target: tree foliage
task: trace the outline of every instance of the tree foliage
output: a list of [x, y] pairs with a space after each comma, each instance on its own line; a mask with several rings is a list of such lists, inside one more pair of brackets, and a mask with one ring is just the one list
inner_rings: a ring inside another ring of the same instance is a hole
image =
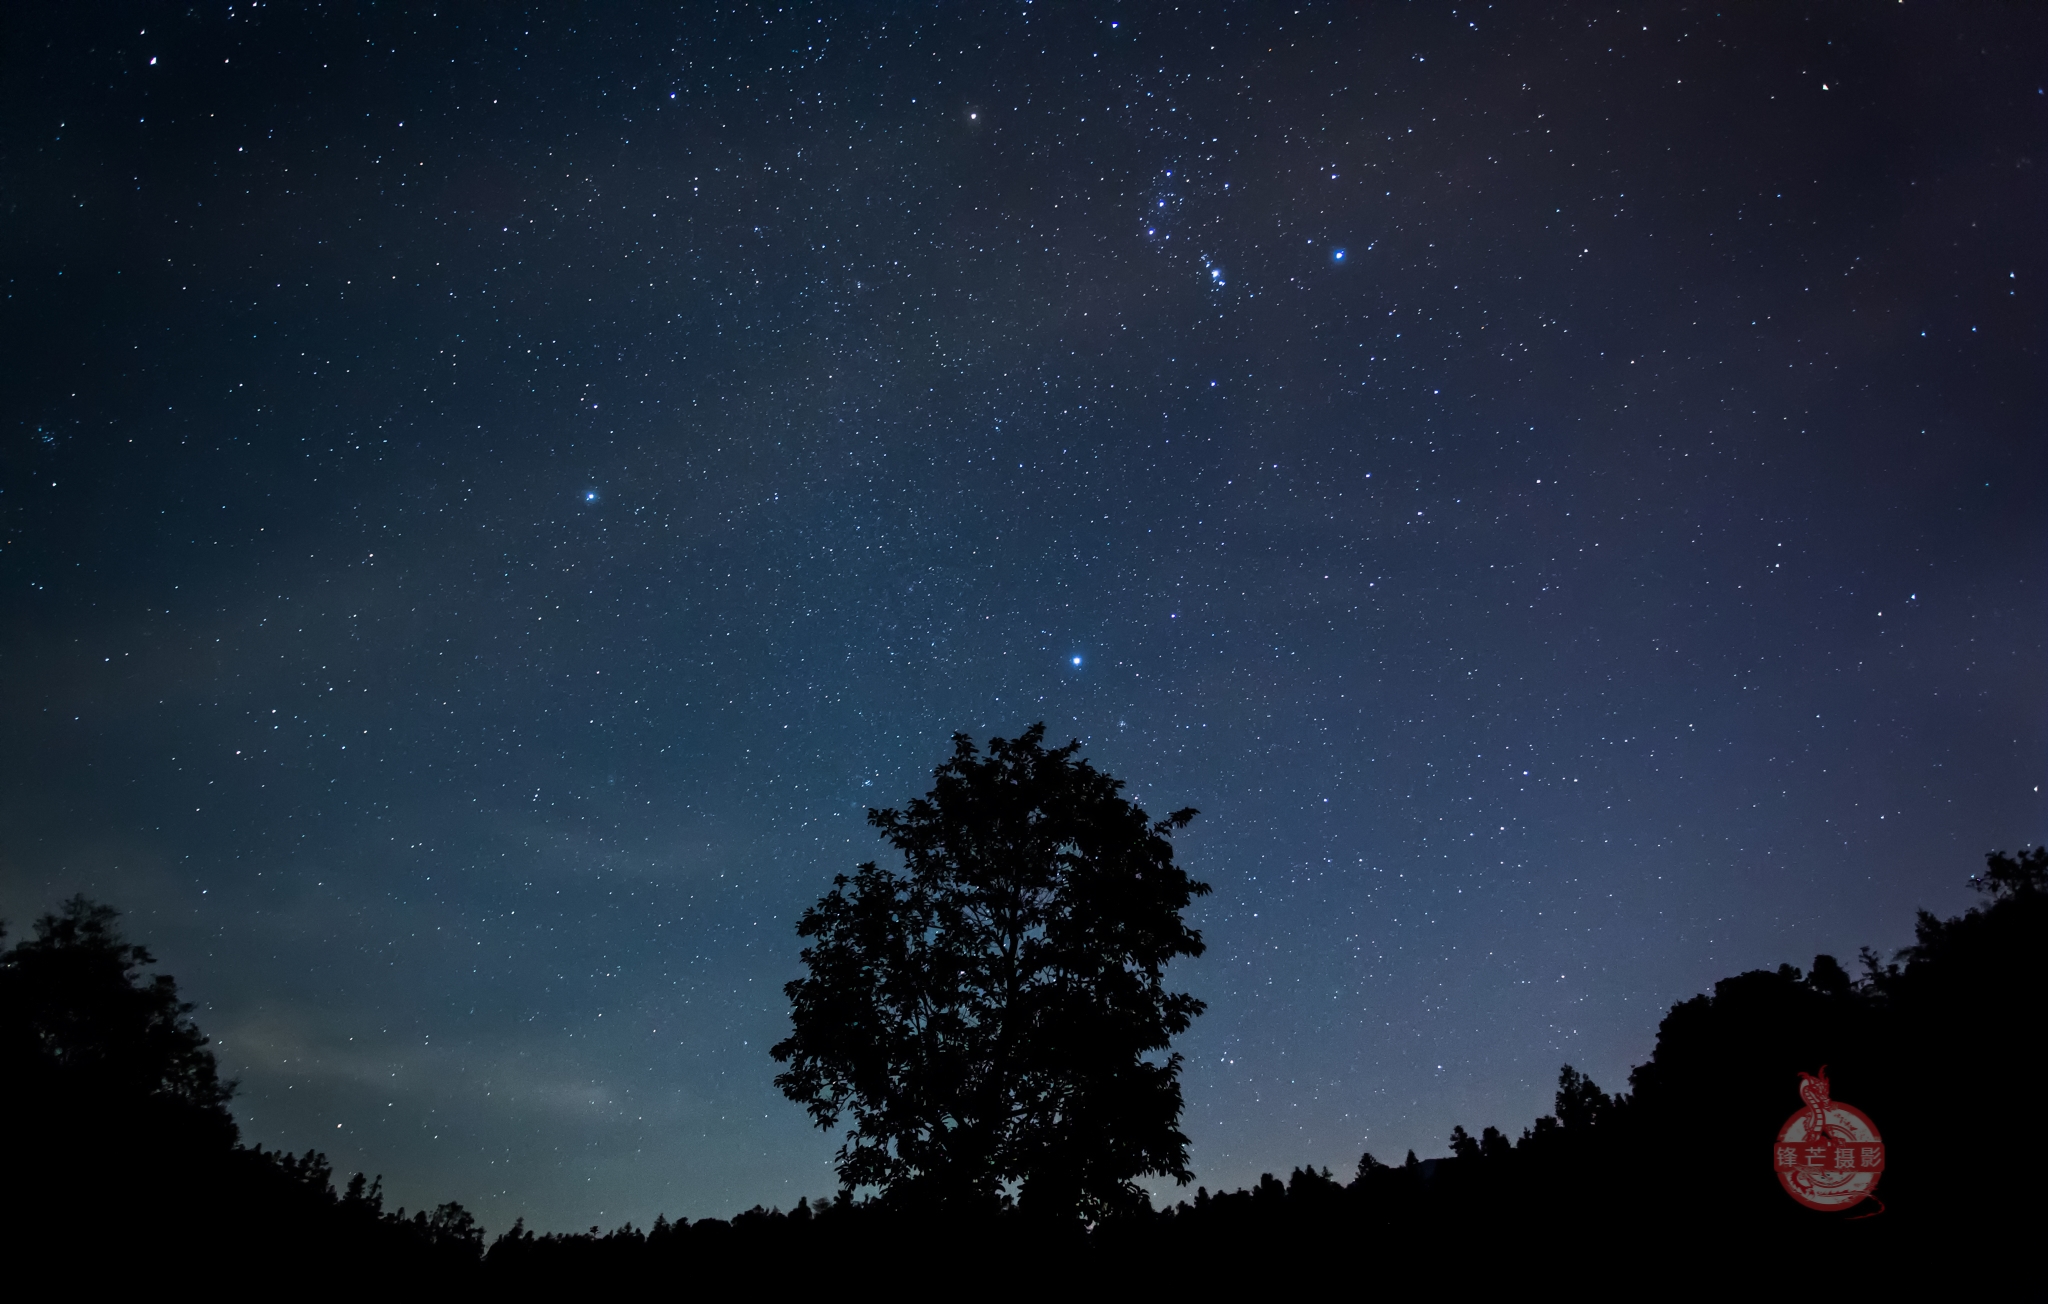
[[1169, 837], [1197, 813], [1186, 808], [1156, 822], [1121, 795], [1122, 783], [1077, 757], [1079, 742], [1047, 750], [1041, 723], [1014, 740], [992, 739], [985, 755], [963, 734], [929, 794], [903, 810], [870, 810], [869, 821], [903, 858], [900, 871], [869, 862], [841, 877], [799, 923], [806, 975], [787, 985], [794, 1031], [771, 1052], [788, 1066], [775, 1083], [825, 1128], [851, 1123], [837, 1163], [845, 1188], [874, 1187], [896, 1202], [958, 1209], [994, 1206], [1012, 1188], [1022, 1208], [1097, 1218], [1144, 1205], [1135, 1177], [1158, 1174], [1189, 1181], [1177, 1053], [1158, 1057], [1204, 1008], [1192, 995], [1166, 990], [1163, 969], [1176, 957], [1202, 954], [1202, 940], [1181, 918], [1191, 899], [1210, 890], [1177, 867]]
[[214, 1058], [169, 975], [143, 973], [155, 960], [148, 950], [121, 938], [114, 909], [76, 896], [36, 922], [33, 936], [0, 955], [0, 1075], [18, 1108], [34, 1099], [36, 1110], [123, 1117], [231, 1146], [236, 1129], [226, 1107], [235, 1085], [220, 1078]]
[[381, 1185], [358, 1174], [338, 1193], [327, 1157], [311, 1149], [300, 1155], [237, 1144], [237, 1127], [228, 1107], [236, 1085], [220, 1077], [214, 1055], [171, 976], [147, 971], [156, 962], [149, 950], [122, 937], [114, 908], [76, 896], [36, 922], [30, 937], [0, 953], [0, 1137], [6, 1146], [6, 1180], [0, 1182], [0, 1228], [52, 1259], [86, 1262], [117, 1244], [127, 1261], [162, 1266], [189, 1258], [256, 1268], [343, 1258], [361, 1272], [458, 1270], [481, 1259], [485, 1232], [462, 1206], [453, 1202], [411, 1215], [384, 1210]]

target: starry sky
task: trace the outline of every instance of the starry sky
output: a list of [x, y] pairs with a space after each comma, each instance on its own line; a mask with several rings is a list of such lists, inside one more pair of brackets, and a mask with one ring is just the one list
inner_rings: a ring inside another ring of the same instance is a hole
[[1182, 1041], [1194, 1168], [1212, 1189], [1299, 1164], [1440, 1153], [1451, 1125], [1519, 1127], [1546, 1109], [1561, 1062], [1619, 1087], [1669, 1005], [1742, 968], [1906, 944], [1914, 907], [1960, 910], [1983, 852], [2048, 836], [2048, 677], [2043, 674], [2046, 23], [2027, 5], [930, 5], [266, 6], [207, 3], [16, 12], [0, 45], [0, 909], [15, 929], [77, 890], [111, 901], [179, 981], [234, 1076], [243, 1135], [384, 1175], [393, 1202], [463, 1201], [492, 1229], [708, 1216], [830, 1192], [834, 1143], [771, 1087], [800, 910], [878, 846], [863, 811], [922, 793], [954, 730], [1007, 736], [1043, 718], [1155, 812], [1198, 806], [1181, 859], [1217, 890], [1193, 909], [1210, 950], [1174, 972], [1210, 1009]]

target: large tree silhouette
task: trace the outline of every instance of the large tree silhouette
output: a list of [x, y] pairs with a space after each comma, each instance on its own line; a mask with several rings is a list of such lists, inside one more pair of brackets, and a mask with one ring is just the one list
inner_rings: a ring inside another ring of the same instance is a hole
[[309, 1261], [366, 1274], [457, 1272], [481, 1259], [484, 1229], [456, 1202], [412, 1215], [384, 1210], [381, 1186], [358, 1174], [338, 1193], [327, 1157], [310, 1149], [300, 1156], [237, 1144], [237, 1126], [228, 1108], [236, 1086], [220, 1077], [214, 1055], [171, 976], [147, 971], [156, 961], [146, 948], [123, 938], [115, 909], [80, 896], [36, 921], [32, 936], [0, 952], [0, 1213], [0, 1229], [47, 1262], [71, 1264], [82, 1274], [105, 1270], [109, 1260], [148, 1267], [157, 1282], [178, 1263], [201, 1261], [245, 1274], [302, 1270]]
[[170, 976], [142, 972], [154, 959], [144, 947], [127, 942], [116, 929], [114, 909], [78, 896], [36, 922], [33, 936], [0, 955], [0, 1075], [8, 1117], [41, 1116], [45, 1135], [65, 1132], [58, 1119], [89, 1120], [96, 1134], [136, 1128], [162, 1139], [176, 1138], [223, 1150], [235, 1142], [235, 1126], [226, 1106], [235, 1086], [220, 1079], [214, 1058]]
[[851, 1121], [837, 1165], [846, 1188], [875, 1187], [896, 1204], [964, 1210], [994, 1207], [1011, 1188], [1024, 1210], [1095, 1219], [1143, 1205], [1136, 1177], [1161, 1174], [1189, 1181], [1177, 1053], [1157, 1057], [1203, 1008], [1200, 1000], [1165, 990], [1162, 971], [1174, 957], [1200, 955], [1203, 941], [1181, 918], [1191, 898], [1209, 891], [1175, 864], [1169, 836], [1197, 813], [1187, 808], [1156, 822], [1120, 794], [1122, 783], [1076, 758], [1079, 743], [1047, 750], [1041, 723], [1014, 740], [991, 739], [985, 756], [962, 734], [929, 795], [899, 810], [870, 810], [869, 820], [904, 858], [900, 872], [867, 862], [803, 914], [805, 976], [788, 984], [794, 1032], [771, 1052], [788, 1066], [775, 1083], [827, 1130]]

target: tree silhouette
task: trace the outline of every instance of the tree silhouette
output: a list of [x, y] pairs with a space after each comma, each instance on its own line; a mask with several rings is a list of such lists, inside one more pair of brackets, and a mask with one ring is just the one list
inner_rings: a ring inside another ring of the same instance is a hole
[[33, 936], [0, 955], [0, 1075], [13, 1113], [93, 1119], [101, 1132], [116, 1121], [222, 1148], [233, 1145], [237, 1131], [226, 1106], [235, 1085], [221, 1080], [206, 1038], [189, 1017], [192, 1006], [180, 1000], [172, 977], [141, 972], [155, 960], [144, 947], [126, 942], [115, 927], [116, 910], [76, 896], [35, 923]]
[[221, 1080], [213, 1054], [170, 975], [145, 972], [155, 959], [146, 948], [121, 937], [113, 908], [76, 896], [34, 925], [33, 936], [0, 953], [0, 1136], [8, 1160], [0, 1191], [0, 1228], [49, 1257], [85, 1262], [117, 1245], [133, 1263], [228, 1259], [250, 1271], [340, 1258], [362, 1273], [460, 1271], [481, 1259], [485, 1232], [458, 1203], [411, 1216], [384, 1211], [380, 1184], [356, 1174], [338, 1194], [328, 1158], [313, 1149], [299, 1155], [240, 1145], [228, 1106], [235, 1084]]
[[1584, 1128], [1596, 1125], [1613, 1106], [1612, 1098], [1600, 1090], [1590, 1077], [1580, 1073], [1569, 1064], [1560, 1069], [1559, 1086], [1555, 1098], [1555, 1113], [1560, 1125], [1566, 1128]]
[[930, 793], [904, 810], [870, 810], [869, 821], [904, 858], [901, 872], [866, 863], [805, 912], [798, 926], [808, 975], [787, 984], [794, 1032], [771, 1052], [788, 1066], [775, 1083], [826, 1129], [852, 1122], [837, 1162], [845, 1188], [874, 1187], [895, 1204], [960, 1210], [994, 1208], [1012, 1186], [1023, 1210], [1095, 1219], [1145, 1206], [1135, 1177], [1156, 1173], [1189, 1181], [1177, 1053], [1155, 1059], [1204, 1007], [1192, 996], [1165, 990], [1162, 970], [1174, 957], [1200, 955], [1203, 941], [1180, 917], [1192, 898], [1210, 890], [1176, 866], [1168, 837], [1197, 813], [1187, 808], [1156, 822], [1120, 794], [1122, 783], [1076, 758], [1079, 742], [1047, 750], [1041, 723], [1014, 740], [991, 739], [985, 756], [962, 734]]
[[2048, 891], [2048, 847], [2022, 848], [2015, 857], [1996, 850], [1986, 854], [1986, 872], [1971, 879], [1972, 887], [1997, 901], [2036, 896]]

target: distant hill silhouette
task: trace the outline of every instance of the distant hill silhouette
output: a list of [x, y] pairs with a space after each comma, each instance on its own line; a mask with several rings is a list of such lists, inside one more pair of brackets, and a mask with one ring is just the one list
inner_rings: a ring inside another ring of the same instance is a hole
[[[110, 910], [78, 899], [37, 924], [35, 936], [0, 954], [0, 1084], [8, 1150], [4, 1223], [11, 1244], [148, 1270], [195, 1271], [198, 1263], [301, 1274], [309, 1264], [383, 1280], [444, 1277], [503, 1292], [635, 1285], [673, 1290], [723, 1283], [769, 1288], [862, 1281], [897, 1290], [1005, 1290], [1083, 1280], [1128, 1286], [1400, 1280], [1433, 1284], [1544, 1273], [1678, 1292], [1712, 1278], [1803, 1289], [1960, 1276], [2028, 1257], [2044, 1203], [2030, 1168], [2034, 1061], [2048, 988], [2048, 848], [1988, 857], [1981, 906], [1951, 920], [1920, 914], [1914, 944], [1889, 963], [1866, 951], [1854, 975], [1830, 957], [1736, 975], [1673, 1007], [1624, 1094], [1612, 1095], [1568, 1066], [1561, 1071], [1554, 1111], [1519, 1131], [1454, 1129], [1445, 1156], [1386, 1163], [1366, 1154], [1348, 1175], [1305, 1166], [1234, 1193], [1197, 1192], [1171, 1208], [1080, 1228], [1014, 1213], [942, 1223], [851, 1200], [636, 1229], [536, 1234], [519, 1224], [490, 1241], [457, 1204], [420, 1214], [390, 1213], [360, 1173], [337, 1190], [326, 1159], [240, 1147], [210, 1052], [168, 978], [145, 976], [149, 954], [119, 938]], [[1800, 1208], [1779, 1189], [1768, 1159], [1771, 1138], [1798, 1106], [1798, 1075], [1827, 1066], [1836, 1098], [1859, 1106], [1882, 1126], [1889, 1154], [1877, 1201], [1834, 1215]]]

